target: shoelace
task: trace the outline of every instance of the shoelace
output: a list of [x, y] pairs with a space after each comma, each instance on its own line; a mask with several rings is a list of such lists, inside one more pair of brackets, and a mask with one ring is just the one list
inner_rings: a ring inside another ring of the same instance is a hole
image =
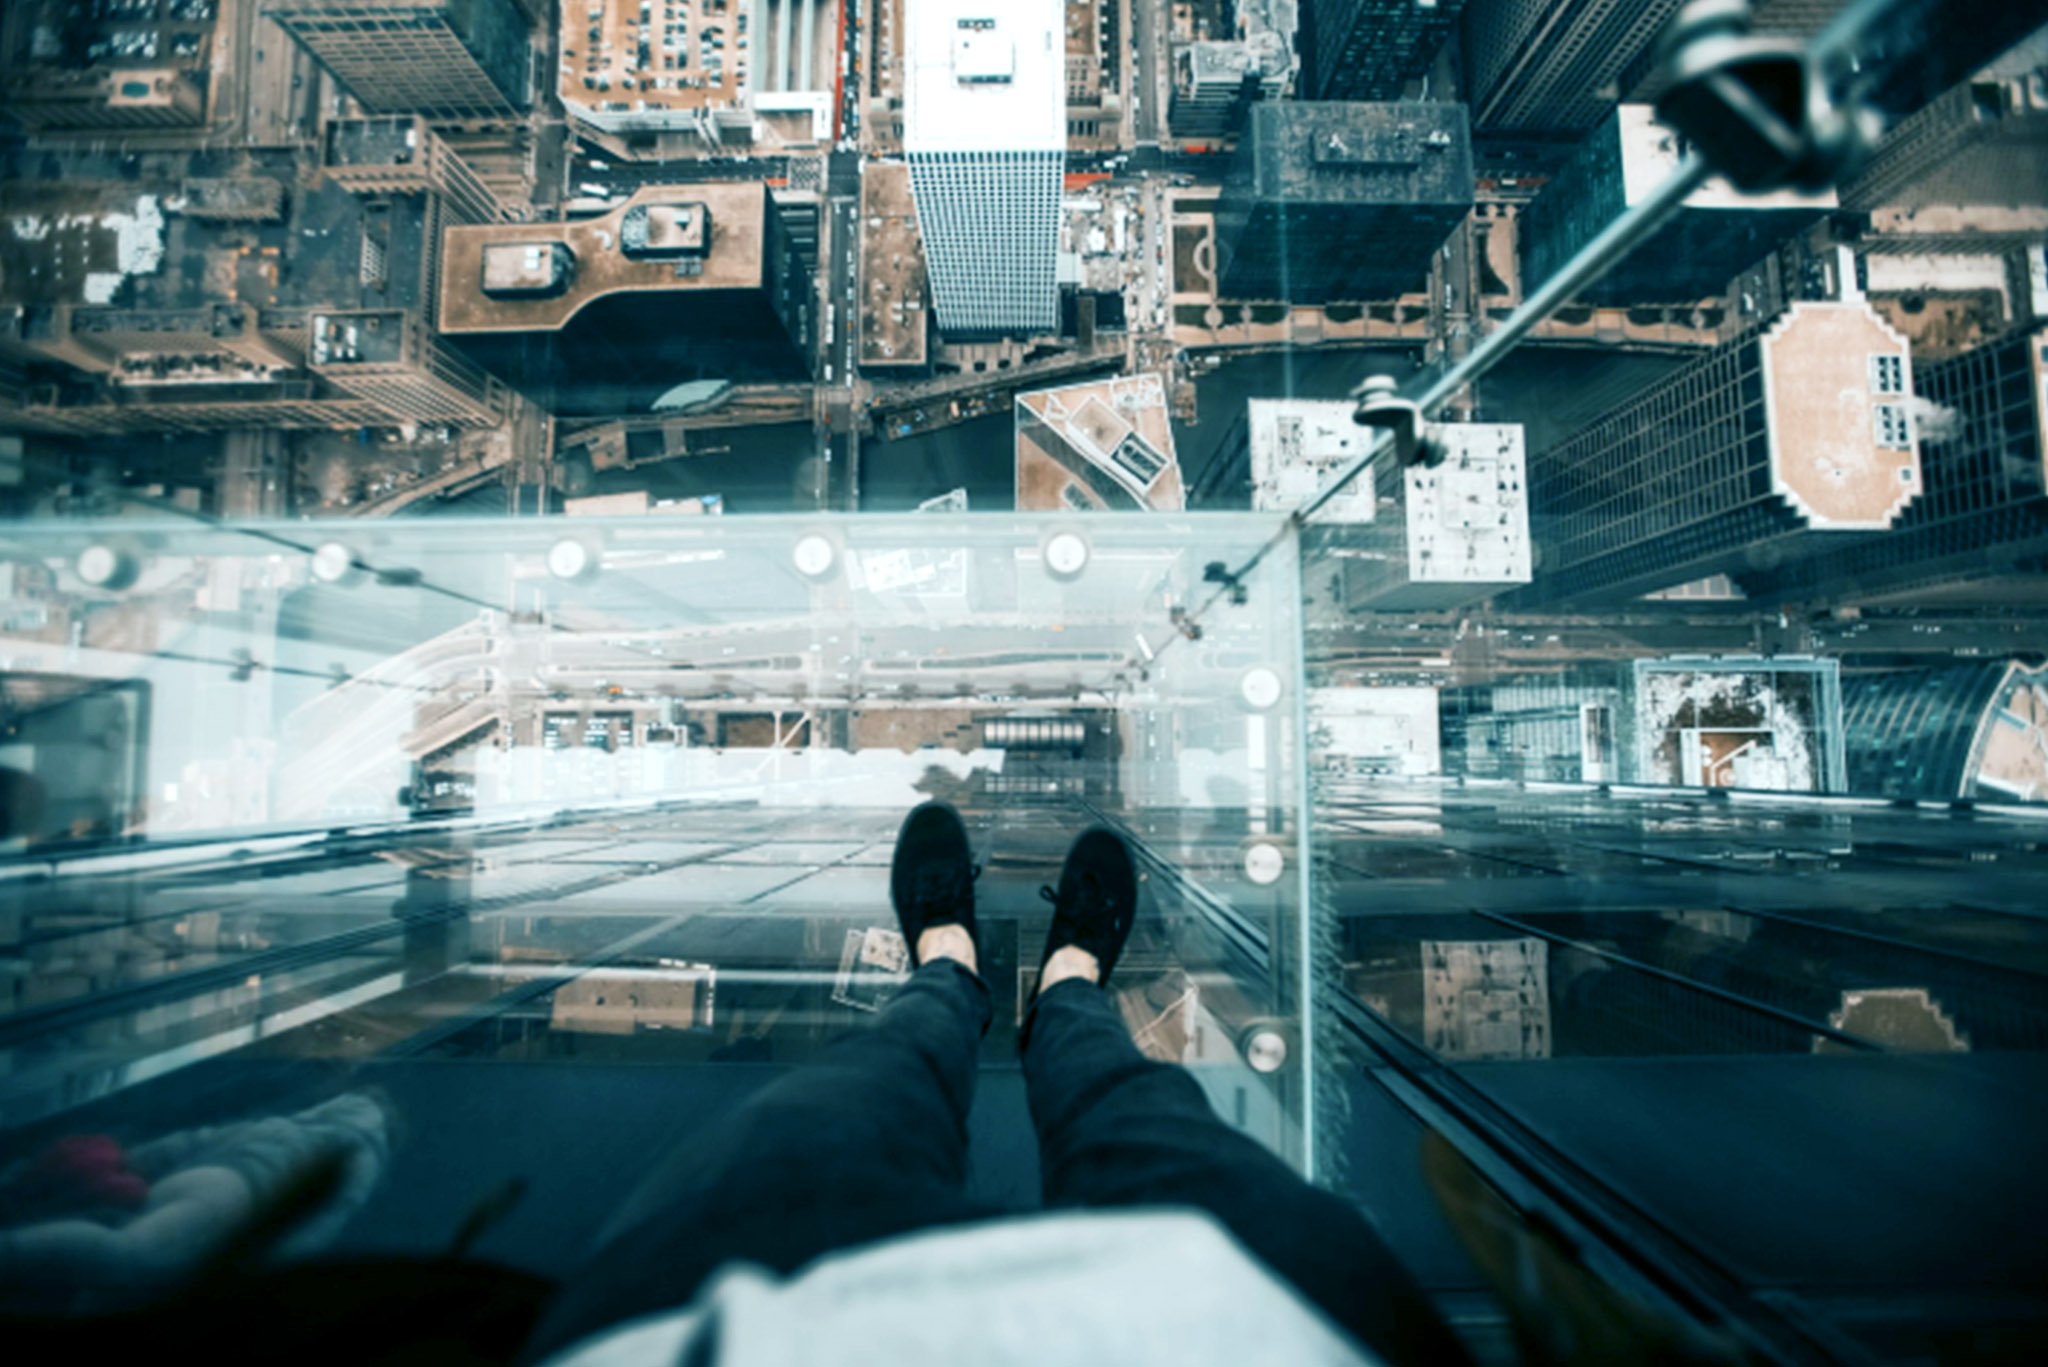
[[[1075, 900], [1074, 912], [1080, 914], [1093, 909], [1091, 903], [1098, 903], [1103, 900], [1103, 889], [1099, 880], [1092, 875], [1084, 873], [1079, 880], [1080, 888]], [[1054, 906], [1056, 911], [1061, 907], [1055, 889], [1050, 885], [1041, 885], [1038, 891], [1041, 898]]]
[[923, 915], [935, 910], [948, 911], [980, 876], [981, 868], [979, 864], [971, 864], [963, 881], [951, 867], [928, 865], [919, 871], [917, 881], [912, 893], [912, 904]]

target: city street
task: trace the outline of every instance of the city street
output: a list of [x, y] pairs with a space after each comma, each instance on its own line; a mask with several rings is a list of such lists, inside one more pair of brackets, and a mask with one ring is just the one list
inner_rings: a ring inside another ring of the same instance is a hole
[[820, 329], [824, 363], [819, 378], [828, 385], [851, 388], [857, 380], [860, 290], [859, 154], [835, 153], [828, 161], [829, 230], [823, 234], [825, 317], [831, 325]]
[[1132, 126], [1127, 145], [1134, 148], [1157, 147], [1162, 141], [1166, 124], [1167, 98], [1171, 90], [1170, 55], [1166, 29], [1169, 22], [1169, 7], [1142, 0], [1128, 0], [1133, 61], [1127, 88], [1131, 93]]

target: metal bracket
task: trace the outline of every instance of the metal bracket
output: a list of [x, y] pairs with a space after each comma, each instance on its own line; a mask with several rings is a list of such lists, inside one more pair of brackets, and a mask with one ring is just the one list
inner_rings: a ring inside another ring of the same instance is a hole
[[1866, 153], [1875, 133], [1854, 100], [1838, 107], [1830, 93], [1823, 60], [1797, 38], [1751, 35], [1753, 15], [1747, 0], [1693, 0], [1673, 19], [1664, 44], [1664, 65], [1670, 88], [1657, 102], [1657, 116], [1689, 139], [1719, 173], [1744, 191], [1758, 192], [1787, 184], [1816, 191], [1836, 182]]
[[1353, 417], [1355, 424], [1381, 429], [1389, 434], [1397, 462], [1403, 468], [1418, 464], [1431, 467], [1441, 464], [1444, 458], [1444, 449], [1434, 426], [1427, 421], [1419, 403], [1399, 396], [1395, 381], [1388, 375], [1372, 375], [1362, 381], [1353, 392], [1357, 402]]
[[1226, 561], [1213, 561], [1206, 563], [1204, 571], [1204, 582], [1225, 585], [1230, 602], [1234, 605], [1244, 605], [1248, 600], [1248, 588], [1243, 583], [1240, 575], [1230, 572]]

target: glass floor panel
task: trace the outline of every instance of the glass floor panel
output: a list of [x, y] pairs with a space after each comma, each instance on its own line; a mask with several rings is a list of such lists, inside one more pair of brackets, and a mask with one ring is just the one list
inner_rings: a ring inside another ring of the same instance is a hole
[[[983, 972], [997, 999], [972, 1126], [974, 1192], [1010, 1209], [1038, 1199], [1015, 1046], [1051, 911], [1038, 896], [1080, 828], [1108, 821], [1131, 840], [1144, 873], [1142, 919], [1118, 971], [1117, 1008], [1145, 1052], [1189, 1066], [1225, 1120], [1368, 1210], [1476, 1343], [1498, 1342], [1501, 1306], [1456, 1229], [1423, 1136], [1440, 1136], [1528, 1217], [1562, 1223], [1647, 1278], [1710, 1278], [1719, 1312], [1802, 1343], [1821, 1333], [1898, 1354], [1955, 1324], [2042, 1322], [2027, 1276], [2042, 1236], [2011, 1213], [2048, 1208], [2029, 1121], [2048, 1025], [2048, 935], [2039, 905], [2048, 823], [2031, 811], [1584, 784], [1366, 776], [1318, 767], [1292, 532], [1272, 517], [1095, 517], [1082, 538], [1056, 517], [747, 519], [715, 528], [594, 522], [378, 527], [337, 553], [296, 528], [90, 527], [11, 529], [9, 553], [43, 568], [49, 628], [0, 640], [8, 687], [34, 703], [17, 746], [50, 828], [15, 842], [1, 871], [11, 976], [0, 1032], [0, 1121], [10, 1162], [71, 1133], [110, 1133], [132, 1143], [374, 1091], [408, 1137], [333, 1245], [339, 1252], [430, 1252], [508, 1183], [526, 1194], [477, 1247], [480, 1256], [558, 1277], [649, 1159], [881, 1007], [903, 975], [885, 871], [902, 813], [929, 796], [961, 807], [979, 860]], [[78, 577], [82, 550], [105, 544], [122, 560], [114, 586]], [[1209, 565], [1261, 560], [1235, 592]]]

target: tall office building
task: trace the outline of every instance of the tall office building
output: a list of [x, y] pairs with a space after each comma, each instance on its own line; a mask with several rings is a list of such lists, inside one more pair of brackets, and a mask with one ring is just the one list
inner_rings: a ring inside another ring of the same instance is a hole
[[673, 388], [694, 380], [803, 380], [815, 360], [814, 282], [765, 186], [755, 181], [644, 188], [608, 215], [549, 223], [456, 226], [446, 232], [438, 317], [440, 334], [480, 364], [559, 415], [601, 416], [645, 412]]
[[1959, 661], [1930, 667], [1866, 672], [1845, 677], [1842, 687], [1849, 785], [1854, 792], [1923, 800], [2041, 801], [2048, 798], [2048, 671], [2011, 661]]
[[109, 129], [196, 126], [204, 122], [205, 99], [204, 72], [96, 68], [85, 70], [51, 69], [25, 72], [7, 83], [5, 111], [29, 130]]
[[371, 113], [417, 113], [440, 121], [491, 120], [512, 118], [530, 106], [531, 50], [528, 19], [511, 0], [285, 0], [264, 13], [275, 19]]
[[[1718, 177], [1692, 194], [1662, 228], [1577, 296], [1583, 302], [1618, 306], [1695, 301], [1724, 294], [1733, 278], [1772, 253], [1784, 241], [1808, 229], [1836, 206], [1834, 192], [1807, 193], [1789, 189], [1745, 195]], [[1658, 122], [1650, 105], [1625, 103], [1614, 110], [1580, 145], [1562, 169], [1521, 213], [1518, 225], [1524, 279], [1530, 288], [1545, 281], [1620, 214], [1649, 196], [1679, 166], [1682, 150], [1679, 134]]]
[[1236, 7], [1236, 33], [1176, 44], [1173, 54], [1173, 80], [1168, 119], [1170, 131], [1181, 138], [1215, 138], [1240, 131], [1248, 107], [1259, 100], [1281, 100], [1295, 86], [1300, 64], [1296, 51], [1298, 12], [1296, 0], [1240, 0]]
[[0, 115], [31, 131], [197, 127], [205, 122], [217, 17], [214, 3], [83, 4], [73, 0], [15, 0], [0, 10]]
[[1467, 0], [1304, 0], [1301, 47], [1304, 61], [1302, 88], [1305, 98], [1332, 101], [1381, 101], [1401, 99], [1409, 82], [1427, 75]]
[[1056, 0], [908, 0], [904, 142], [940, 331], [952, 339], [1052, 333], [1058, 326], [1056, 264], [1059, 207], [1066, 152], [1064, 6]]
[[[1381, 433], [1354, 421], [1355, 404], [1345, 400], [1254, 399], [1247, 402], [1243, 415], [1223, 438], [1196, 487], [1202, 507], [1243, 507], [1247, 485], [1252, 509], [1288, 513], [1309, 501], [1329, 482], [1372, 449]], [[1374, 522], [1378, 514], [1378, 486], [1370, 472], [1357, 478], [1317, 513], [1315, 522], [1356, 525]]]
[[1471, 146], [1463, 105], [1434, 103], [1287, 103], [1255, 106], [1216, 210], [1220, 296], [1235, 300], [1280, 300], [1297, 304], [1388, 300], [1423, 287], [1433, 253], [1473, 206], [1474, 192]]
[[1370, 475], [1376, 483], [1387, 553], [1343, 560], [1342, 600], [1347, 610], [1388, 609], [1443, 610], [1481, 602], [1531, 581], [1532, 559], [1523, 428], [1518, 424], [1449, 423], [1435, 429], [1445, 453], [1441, 464], [1398, 468], [1393, 461], [1380, 461]]
[[1923, 474], [1912, 411], [1912, 370], [1906, 341], [1860, 302], [1796, 302], [1774, 322], [1691, 362], [1532, 460], [1532, 521], [1541, 552], [1536, 580], [1512, 599], [1515, 603], [1587, 605], [1636, 597], [1715, 575], [1751, 572], [1865, 537], [1889, 537], [1910, 504], [1923, 493]]
[[1751, 595], [1768, 599], [1836, 603], [2041, 601], [2048, 598], [2048, 408], [2048, 330], [2015, 332], [1956, 357], [1916, 367], [1912, 391], [1927, 403], [1921, 441], [1925, 489], [1892, 530], [1879, 539], [1859, 540], [1804, 558], [1739, 574], [1736, 581]]
[[1865, 167], [1841, 188], [1843, 204], [1864, 214], [1859, 250], [1885, 256], [2037, 254], [2048, 237], [2048, 29], [2043, 29], [1961, 83], [1951, 86], [1892, 125]]
[[1248, 108], [1257, 101], [1282, 99], [1294, 69], [1295, 57], [1277, 36], [1266, 32], [1259, 41], [1191, 42], [1176, 51], [1169, 128], [1176, 137], [1213, 138], [1233, 133], [1242, 125]]
[[437, 338], [420, 312], [407, 310], [338, 310], [314, 313], [309, 319], [309, 369], [341, 393], [377, 403], [388, 412], [409, 421], [487, 426], [503, 414], [507, 398], [498, 382]]
[[1619, 84], [1680, 6], [1680, 0], [1469, 0], [1461, 19], [1473, 126], [1485, 130], [1549, 130], [1578, 132], [1592, 128], [1621, 98]]
[[[1339, 565], [1341, 600], [1348, 609], [1440, 610], [1475, 603], [1531, 581], [1531, 552], [1523, 430], [1519, 424], [1443, 424], [1437, 428], [1446, 451], [1441, 464], [1403, 469], [1386, 459], [1364, 473], [1316, 515], [1316, 524], [1337, 527], [1330, 563]], [[1353, 421], [1354, 404], [1347, 400], [1255, 399], [1221, 444], [1196, 487], [1203, 506], [1224, 506], [1239, 471], [1249, 480], [1253, 509], [1292, 512], [1373, 446], [1377, 434]]]
[[2048, 67], [2003, 77], [1991, 76], [1956, 86], [1891, 129], [1863, 170], [1842, 186], [1842, 203], [1862, 212], [1892, 206], [1914, 210], [1947, 205], [2036, 206], [2048, 201]]

